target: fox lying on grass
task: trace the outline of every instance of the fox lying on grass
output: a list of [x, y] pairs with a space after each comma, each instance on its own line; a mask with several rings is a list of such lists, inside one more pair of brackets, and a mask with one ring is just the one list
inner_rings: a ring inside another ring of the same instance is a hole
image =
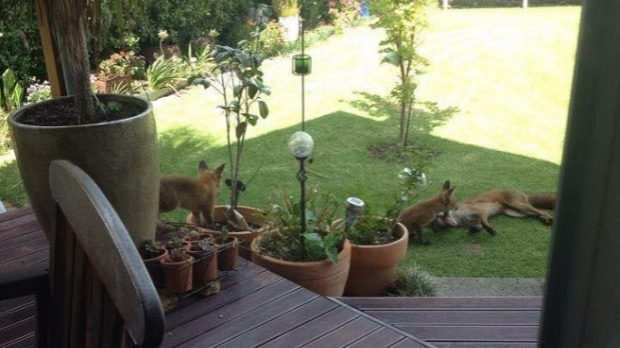
[[424, 239], [423, 232], [424, 227], [431, 223], [437, 214], [441, 212], [446, 212], [455, 206], [456, 198], [454, 195], [454, 191], [455, 187], [450, 187], [450, 181], [445, 181], [442, 187], [436, 195], [429, 199], [423, 200], [403, 210], [398, 217], [398, 221], [407, 227], [408, 230], [416, 233], [417, 241], [424, 245], [430, 244]]
[[160, 183], [159, 208], [159, 213], [171, 211], [179, 207], [191, 211], [194, 220], [197, 224], [201, 224], [202, 219], [207, 226], [214, 224], [213, 212], [224, 166], [223, 164], [211, 171], [203, 160], [198, 165], [199, 173], [196, 179], [188, 177], [174, 175], [162, 176]]
[[539, 209], [553, 209], [555, 205], [555, 194], [543, 194], [527, 195], [519, 191], [513, 190], [492, 190], [471, 196], [464, 201], [457, 203], [456, 209], [439, 214], [432, 224], [434, 229], [462, 226], [469, 227], [469, 231], [472, 233], [485, 229], [491, 235], [495, 236], [497, 232], [488, 222], [488, 218], [495, 215], [502, 214], [515, 217], [525, 217], [532, 216], [536, 217], [546, 224], [551, 224], [553, 219], [547, 212]]

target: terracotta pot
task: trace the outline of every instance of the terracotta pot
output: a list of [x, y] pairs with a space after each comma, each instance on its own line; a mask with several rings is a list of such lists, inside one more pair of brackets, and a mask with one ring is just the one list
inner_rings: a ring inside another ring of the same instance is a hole
[[97, 90], [97, 93], [112, 93], [115, 88], [125, 86], [123, 87], [131, 88], [131, 83], [133, 82], [133, 78], [130, 74], [125, 76], [118, 76], [105, 79], [98, 79], [93, 82]]
[[217, 259], [218, 269], [222, 271], [229, 271], [238, 268], [239, 242], [237, 238], [229, 235], [225, 241], [220, 237], [216, 237], [214, 241], [218, 249], [217, 255]]
[[165, 283], [163, 274], [160, 263], [160, 260], [168, 254], [167, 249], [161, 248], [161, 252], [158, 256], [151, 258], [145, 259], [143, 258], [144, 263], [151, 278], [155, 287], [159, 289], [164, 287]]
[[[239, 256], [249, 260], [251, 259], [251, 255], [250, 246], [255, 237], [261, 232], [257, 227], [257, 231], [237, 231], [229, 232], [229, 236], [233, 236], [237, 238], [239, 242]], [[261, 213], [260, 209], [244, 206], [238, 206], [237, 210], [245, 219], [249, 225], [259, 227], [263, 225], [263, 221], [257, 214]], [[194, 219], [191, 213], [186, 217], [186, 223], [196, 225], [196, 229], [201, 232], [210, 233], [216, 237], [219, 232], [203, 228], [198, 225]], [[219, 222], [225, 221], [226, 206], [216, 206], [214, 210], [214, 221]]]
[[186, 253], [184, 261], [173, 261], [168, 253], [160, 261], [165, 281], [166, 287], [169, 291], [176, 293], [181, 293], [186, 292], [192, 289], [193, 273], [193, 269], [192, 265], [194, 258]]
[[386, 286], [394, 282], [396, 275], [396, 268], [399, 262], [406, 256], [408, 245], [408, 232], [405, 226], [399, 223], [395, 227], [394, 235], [399, 238], [391, 243], [379, 245], [351, 245], [351, 264], [349, 273], [344, 292], [344, 296], [381, 296], [385, 294]]
[[328, 260], [305, 262], [294, 262], [281, 260], [276, 258], [261, 254], [258, 246], [262, 237], [258, 236], [252, 243], [252, 261], [257, 264], [320, 295], [337, 297], [342, 296], [349, 271], [351, 254], [351, 245], [346, 239], [343, 248], [338, 255], [338, 263], [334, 264]]
[[187, 253], [193, 257], [194, 257], [193, 270], [193, 282], [197, 285], [201, 286], [208, 282], [218, 279], [218, 273], [217, 253], [214, 247], [207, 251], [193, 251], [190, 249]]

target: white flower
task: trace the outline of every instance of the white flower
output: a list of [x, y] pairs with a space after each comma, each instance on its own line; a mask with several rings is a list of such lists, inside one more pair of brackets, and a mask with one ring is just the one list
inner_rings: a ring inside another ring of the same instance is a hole
[[167, 30], [160, 30], [158, 34], [159, 39], [164, 40], [167, 38], [168, 38], [169, 34], [168, 34]]
[[218, 36], [219, 36], [219, 34], [217, 30], [213, 29], [211, 30], [210, 30], [208, 35], [212, 38], [214, 38]]

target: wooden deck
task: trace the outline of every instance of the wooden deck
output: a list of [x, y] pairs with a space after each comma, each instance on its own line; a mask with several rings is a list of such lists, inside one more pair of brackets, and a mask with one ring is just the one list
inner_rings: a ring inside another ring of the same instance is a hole
[[[541, 298], [327, 298], [319, 296], [248, 261], [243, 260], [239, 269], [222, 276], [220, 293], [207, 297], [193, 296], [183, 300], [178, 307], [166, 314], [166, 335], [162, 347], [386, 347], [505, 348], [528, 348], [535, 345], [541, 306]], [[46, 263], [49, 257], [47, 242], [31, 210], [27, 208], [0, 214], [0, 269], [16, 269], [29, 264]], [[0, 301], [0, 348], [34, 347], [35, 305], [33, 296]]]
[[442, 348], [531, 348], [536, 347], [542, 303], [542, 297], [518, 297], [446, 298], [436, 297], [434, 298], [341, 298], [342, 301], [380, 320]]

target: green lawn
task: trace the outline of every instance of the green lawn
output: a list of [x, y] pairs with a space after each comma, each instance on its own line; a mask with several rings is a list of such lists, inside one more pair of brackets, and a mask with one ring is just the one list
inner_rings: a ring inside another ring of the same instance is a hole
[[[439, 109], [417, 118], [410, 136], [411, 144], [431, 148], [436, 154], [430, 174], [431, 184], [421, 197], [431, 196], [447, 178], [455, 185], [458, 199], [490, 188], [514, 188], [527, 192], [555, 191], [561, 157], [580, 12], [580, 7], [523, 8], [434, 11], [429, 12], [430, 26], [425, 32], [421, 52], [432, 64], [420, 79], [419, 101], [437, 103]], [[396, 77], [395, 67], [379, 64], [378, 45], [383, 33], [360, 26], [307, 49], [313, 58], [313, 73], [306, 77], [306, 130], [314, 137], [315, 145], [308, 183], [333, 192], [343, 199], [351, 195], [359, 196], [375, 206], [389, 203], [397, 186], [397, 174], [407, 163], [371, 158], [368, 150], [370, 146], [395, 143], [397, 136], [397, 114], [386, 99]], [[431, 245], [427, 247], [412, 243], [405, 263], [416, 263], [435, 276], [544, 277], [551, 230], [537, 221], [498, 217], [491, 222], [499, 232], [494, 238], [485, 233], [470, 235], [462, 228], [437, 233], [427, 232]], [[301, 109], [300, 77], [290, 74], [290, 57], [272, 59], [264, 63], [266, 85], [272, 86], [273, 94], [266, 99], [270, 107], [270, 116], [251, 129], [244, 159], [242, 177], [247, 181], [252, 177], [248, 190], [241, 199], [243, 205], [265, 206], [272, 186], [297, 194], [299, 185], [295, 178], [298, 163], [288, 153], [286, 142], [289, 135], [300, 129]], [[160, 137], [161, 172], [195, 175], [198, 161], [202, 159], [215, 166], [226, 161], [224, 123], [216, 108], [221, 101], [212, 93], [193, 87], [154, 102]], [[14, 162], [9, 160], [0, 165], [0, 199], [26, 204], [26, 200], [20, 185]], [[179, 211], [167, 217], [181, 220], [185, 213]], [[228, 194], [220, 192], [219, 203], [226, 203]]]

